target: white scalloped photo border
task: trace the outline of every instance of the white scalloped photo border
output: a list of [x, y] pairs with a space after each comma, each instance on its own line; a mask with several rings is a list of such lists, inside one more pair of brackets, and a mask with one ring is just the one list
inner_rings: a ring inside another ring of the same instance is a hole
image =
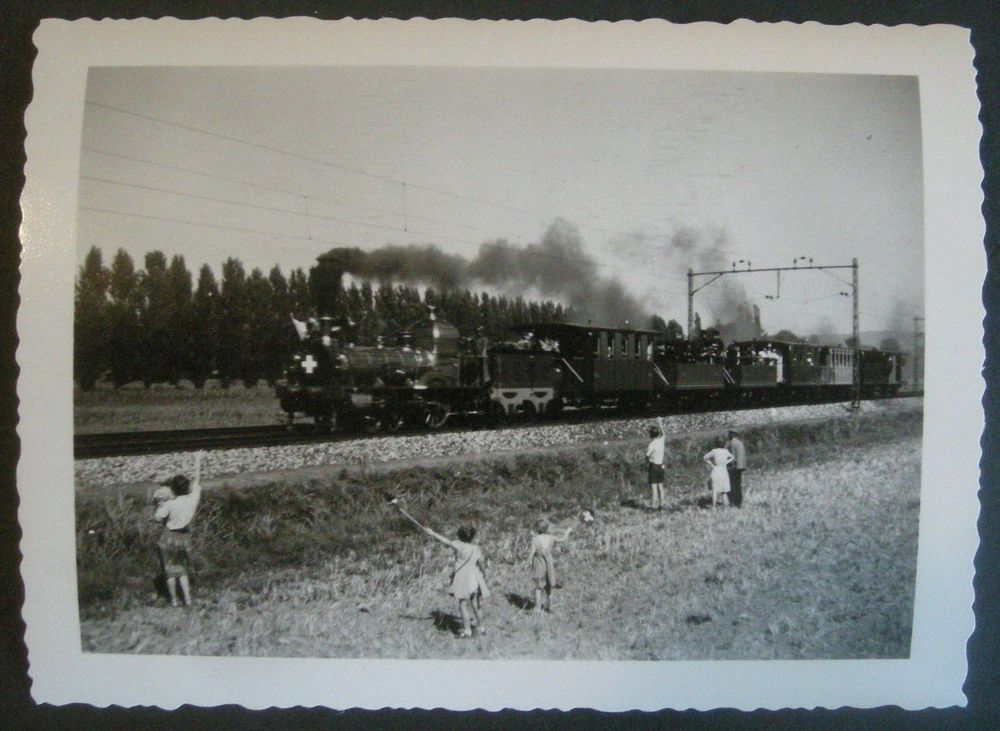
[[[979, 110], [968, 30], [948, 26], [902, 27], [734, 23], [674, 25], [661, 21], [611, 23], [392, 20], [331, 22], [304, 19], [43, 21], [35, 36], [34, 96], [26, 115], [27, 129], [18, 346], [21, 456], [17, 471], [25, 589], [24, 615], [33, 695], [37, 702], [160, 706], [238, 704], [254, 709], [272, 706], [506, 708], [682, 709], [871, 706], [895, 704], [908, 709], [965, 704], [966, 643], [974, 627], [972, 578], [977, 535], [983, 353], [981, 289], [986, 269], [983, 239]], [[572, 662], [344, 660], [121, 655], [82, 653], [76, 591], [73, 494], [72, 316], [78, 181], [84, 94], [88, 67], [114, 65], [399, 65], [686, 69], [739, 71], [909, 75], [918, 76], [922, 114], [925, 217], [926, 317], [925, 419], [917, 579], [911, 657], [904, 660], [775, 661], [725, 662], [724, 673], [739, 682], [719, 683], [719, 662]]]

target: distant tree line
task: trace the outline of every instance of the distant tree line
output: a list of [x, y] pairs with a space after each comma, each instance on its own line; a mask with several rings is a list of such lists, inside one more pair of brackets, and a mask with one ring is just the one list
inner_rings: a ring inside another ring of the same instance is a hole
[[[240, 259], [230, 258], [223, 263], [219, 281], [207, 263], [198, 270], [197, 283], [180, 255], [168, 260], [159, 250], [148, 253], [140, 270], [128, 253], [119, 249], [108, 267], [98, 247], [89, 250], [76, 281], [74, 331], [74, 377], [81, 388], [90, 389], [101, 379], [118, 386], [137, 381], [148, 385], [187, 379], [200, 389], [210, 377], [218, 378], [223, 386], [239, 380], [252, 387], [262, 378], [274, 382], [279, 376], [297, 338], [291, 318], [304, 320], [315, 314], [315, 296], [308, 273], [296, 268], [286, 277], [277, 265], [266, 275], [255, 267], [248, 275]], [[429, 305], [435, 307], [439, 316], [453, 323], [463, 335], [473, 336], [481, 326], [490, 339], [500, 339], [509, 328], [519, 323], [573, 321], [575, 314], [558, 303], [459, 290], [438, 291], [394, 284], [361, 282], [342, 289], [336, 310], [354, 320], [356, 344], [373, 344], [377, 336], [394, 334], [427, 315]], [[680, 335], [680, 325], [653, 317], [651, 328]]]

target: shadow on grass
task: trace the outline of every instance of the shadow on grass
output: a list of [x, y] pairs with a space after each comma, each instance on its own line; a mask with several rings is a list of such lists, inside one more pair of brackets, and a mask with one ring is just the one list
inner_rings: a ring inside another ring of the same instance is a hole
[[648, 506], [641, 503], [633, 498], [623, 498], [620, 502], [620, 506], [644, 512], [657, 512]]
[[169, 600], [169, 592], [167, 587], [166, 576], [162, 573], [158, 573], [152, 580], [153, 587], [156, 593], [157, 598], [160, 599]]
[[622, 507], [629, 508], [640, 512], [665, 515], [680, 512], [693, 505], [692, 501], [685, 499], [680, 500], [672, 504], [656, 509], [643, 504], [632, 498], [626, 498], [619, 501]]
[[535, 607], [534, 601], [528, 598], [515, 593], [508, 593], [504, 596], [508, 602], [517, 609], [525, 611], [533, 611]]
[[441, 631], [448, 632], [455, 636], [459, 635], [463, 627], [461, 619], [458, 616], [438, 610], [432, 610], [429, 617], [433, 620], [435, 628]]

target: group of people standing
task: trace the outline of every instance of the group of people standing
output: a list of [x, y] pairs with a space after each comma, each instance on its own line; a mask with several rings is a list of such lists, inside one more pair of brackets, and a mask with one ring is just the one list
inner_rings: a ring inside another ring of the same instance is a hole
[[[165, 578], [171, 604], [191, 606], [192, 600], [188, 571], [190, 549], [188, 531], [198, 507], [201, 495], [200, 479], [203, 453], [197, 453], [194, 461], [193, 480], [179, 474], [159, 486], [152, 496], [154, 506], [153, 519], [163, 527], [158, 546], [161, 569]], [[475, 542], [475, 528], [466, 525], [460, 528], [455, 539], [451, 539], [422, 524], [401, 506], [397, 500], [392, 500], [397, 510], [429, 537], [453, 550], [455, 561], [448, 592], [457, 599], [462, 625], [460, 636], [467, 637], [483, 633], [480, 609], [481, 600], [490, 596], [483, 552]], [[747, 465], [746, 449], [736, 430], [729, 430], [727, 438], [719, 438], [714, 448], [702, 457], [710, 469], [709, 483], [712, 493], [712, 506], [731, 505], [739, 508], [743, 503], [742, 477]], [[552, 530], [548, 520], [542, 519], [535, 524], [527, 559], [533, 586], [535, 611], [551, 611], [551, 595], [556, 583], [553, 555], [556, 544], [569, 538], [572, 526], [559, 533]], [[665, 436], [662, 425], [649, 428], [650, 441], [646, 452], [652, 509], [660, 509], [665, 506], [664, 484]]]
[[[703, 456], [703, 460], [710, 468], [708, 482], [712, 495], [712, 506], [728, 506], [741, 507], [743, 502], [742, 476], [747, 466], [747, 454], [745, 446], [736, 430], [729, 429], [727, 437], [719, 437], [716, 441], [715, 447]], [[662, 509], [665, 505], [663, 486], [665, 473], [664, 462], [666, 453], [665, 436], [662, 425], [649, 427], [650, 442], [646, 450], [647, 476], [651, 494], [650, 507], [655, 510]]]

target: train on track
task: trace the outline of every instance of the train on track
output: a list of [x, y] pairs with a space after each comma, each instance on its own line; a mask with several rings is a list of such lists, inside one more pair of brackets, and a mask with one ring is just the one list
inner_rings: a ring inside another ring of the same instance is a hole
[[355, 347], [351, 341], [350, 323], [322, 317], [300, 341], [275, 390], [290, 424], [300, 414], [332, 428], [391, 431], [412, 423], [440, 429], [454, 414], [473, 414], [500, 422], [515, 416], [530, 418], [559, 415], [566, 408], [613, 408], [632, 413], [672, 410], [709, 402], [719, 405], [784, 404], [853, 398], [855, 353], [859, 356], [858, 370], [861, 398], [893, 397], [901, 387], [905, 354], [868, 348], [857, 349], [760, 339], [724, 344], [715, 330], [706, 330], [693, 340], [669, 339], [663, 332], [562, 323], [529, 323], [513, 330], [508, 342], [490, 342], [484, 337], [463, 337], [454, 326], [431, 313], [388, 344]]

